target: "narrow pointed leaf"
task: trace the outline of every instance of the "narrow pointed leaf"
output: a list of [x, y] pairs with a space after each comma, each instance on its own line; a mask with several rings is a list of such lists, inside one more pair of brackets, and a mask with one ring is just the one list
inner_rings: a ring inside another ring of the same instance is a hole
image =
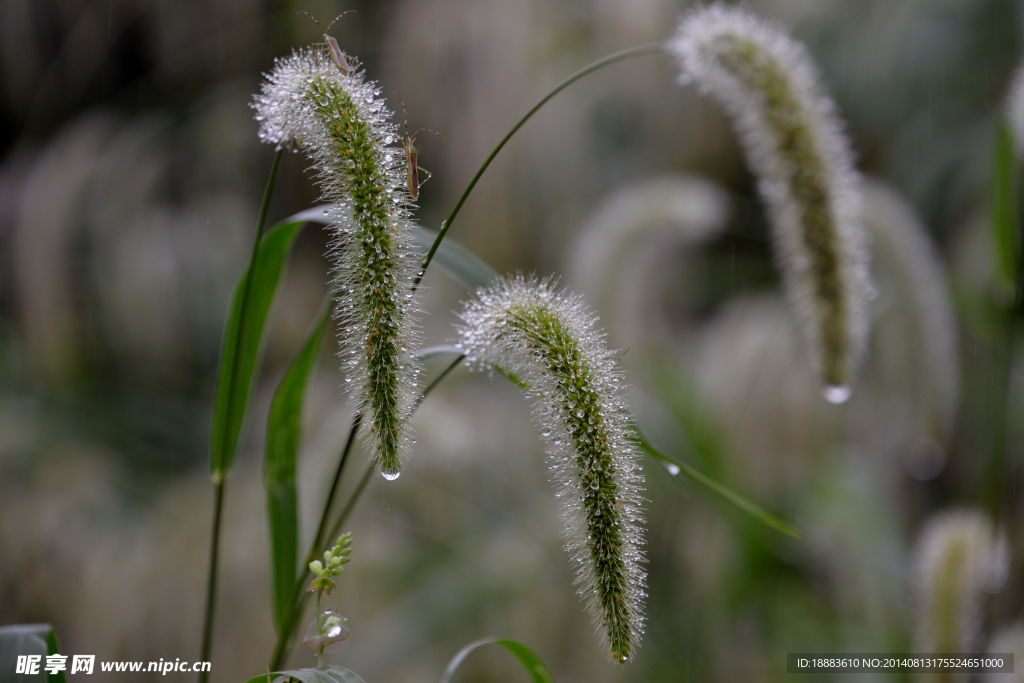
[[454, 673], [469, 654], [474, 650], [484, 645], [493, 643], [502, 646], [518, 660], [530, 676], [534, 683], [553, 683], [553, 679], [542, 662], [532, 650], [518, 641], [505, 639], [486, 638], [471, 643], [458, 652], [451, 660], [442, 677], [441, 683], [449, 683]]
[[[271, 228], [261, 239], [253, 266], [253, 273], [246, 272], [236, 285], [222, 345], [216, 390], [213, 423], [211, 433], [211, 475], [215, 481], [222, 480], [230, 468], [238, 448], [261, 353], [267, 319], [285, 264], [287, 255], [305, 221], [288, 219]], [[246, 311], [241, 310], [247, 282], [251, 274], [253, 279], [246, 302]]]
[[994, 157], [993, 198], [992, 212], [995, 244], [999, 270], [1008, 283], [1017, 285], [1021, 246], [1017, 223], [1016, 170], [1016, 162], [1011, 131], [1008, 125], [1004, 123], [999, 126]]
[[417, 354], [417, 358], [420, 363], [424, 365], [434, 361], [453, 356], [462, 355], [463, 351], [453, 346], [442, 345], [438, 346], [426, 347], [420, 350]]
[[298, 522], [296, 476], [296, 465], [299, 446], [304, 393], [321, 348], [323, 339], [330, 322], [332, 308], [329, 298], [324, 304], [313, 329], [299, 354], [293, 361], [280, 383], [273, 398], [268, 419], [264, 476], [270, 526], [273, 603], [275, 622], [279, 632], [286, 629], [299, 576], [298, 571]]
[[[498, 273], [485, 262], [468, 249], [454, 240], [449, 238], [442, 241], [434, 257], [434, 261], [450, 276], [470, 291], [474, 291], [478, 288], [488, 286], [499, 277]], [[439, 232], [416, 225], [412, 231], [413, 244], [421, 253], [426, 254], [436, 239]], [[329, 224], [328, 205], [321, 205], [296, 214], [287, 220], [301, 220]]]
[[276, 672], [265, 674], [248, 679], [245, 683], [271, 683], [279, 680], [283, 681], [298, 681], [302, 683], [364, 683], [363, 679], [348, 669], [336, 666], [327, 666], [322, 669], [304, 669]]
[[[656, 460], [674, 476], [681, 473], [708, 489], [741, 511], [751, 516], [760, 522], [783, 533], [802, 540], [810, 540], [802, 532], [772, 515], [760, 506], [683, 462], [664, 454], [654, 446], [634, 421], [633, 427], [636, 434], [639, 446]], [[500, 368], [496, 368], [510, 380], [522, 388], [529, 390], [530, 386], [514, 374]]]
[[[434, 256], [434, 261], [451, 276], [470, 291], [489, 286], [500, 277], [498, 273], [481, 259], [468, 249], [454, 240], [443, 240]], [[418, 226], [413, 231], [413, 240], [417, 247], [425, 254], [437, 238], [437, 231]]]
[[[60, 655], [60, 650], [56, 636], [55, 630], [51, 627], [46, 635], [47, 651], [47, 655]], [[55, 673], [47, 673], [47, 679], [49, 683], [66, 683], [65, 671], [58, 671]], [[66, 660], [70, 663], [71, 659]]]
[[800, 540], [809, 540], [805, 534], [774, 516], [760, 506], [683, 462], [664, 454], [654, 446], [637, 425], [635, 429], [640, 447], [666, 468], [674, 476], [679, 473], [684, 474], [741, 511], [769, 527]]

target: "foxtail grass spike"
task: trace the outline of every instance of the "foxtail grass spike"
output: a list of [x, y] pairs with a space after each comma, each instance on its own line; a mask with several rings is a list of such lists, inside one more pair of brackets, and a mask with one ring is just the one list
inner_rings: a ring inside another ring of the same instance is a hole
[[276, 61], [254, 102], [261, 140], [279, 147], [297, 146], [311, 161], [323, 200], [329, 202], [337, 296], [335, 316], [339, 321], [342, 367], [349, 392], [359, 410], [366, 412], [365, 422], [381, 473], [390, 480], [399, 476], [410, 439], [407, 421], [415, 398], [415, 383], [420, 370], [412, 352], [419, 346], [414, 314], [418, 311], [412, 286], [419, 258], [411, 243], [410, 198], [406, 189], [401, 139], [378, 89], [354, 63], [345, 75], [326, 52], [306, 49]]
[[[997, 592], [1008, 577], [1008, 561], [1006, 545], [994, 531], [992, 523], [981, 513], [968, 510], [955, 510], [938, 514], [927, 522], [921, 534], [916, 553], [915, 577], [918, 607], [915, 652], [952, 653], [972, 652], [977, 645], [982, 622], [981, 607], [983, 592]], [[965, 673], [946, 680], [966, 680]]]
[[770, 214], [775, 250], [790, 299], [803, 326], [805, 339], [825, 385], [824, 397], [838, 404], [849, 398], [852, 379], [864, 346], [868, 322], [865, 312], [868, 287], [867, 252], [859, 217], [859, 183], [848, 144], [833, 104], [819, 85], [819, 76], [806, 49], [783, 32], [746, 11], [718, 4], [692, 11], [685, 16], [669, 47], [682, 63], [682, 83], [694, 82], [720, 102], [732, 119]]
[[596, 321], [578, 297], [556, 290], [553, 281], [519, 277], [501, 281], [489, 289], [482, 289], [462, 310], [459, 343], [470, 362], [514, 373], [529, 387], [528, 392], [535, 400], [533, 413], [543, 436], [552, 478], [557, 487], [567, 531], [567, 548], [576, 569], [576, 585], [586, 601], [599, 633], [606, 638], [612, 659], [622, 663], [632, 657], [643, 633], [645, 588], [641, 495], [643, 486], [638, 447], [630, 429], [619, 372], [615, 369], [615, 354], [605, 348], [603, 335], [594, 329]]

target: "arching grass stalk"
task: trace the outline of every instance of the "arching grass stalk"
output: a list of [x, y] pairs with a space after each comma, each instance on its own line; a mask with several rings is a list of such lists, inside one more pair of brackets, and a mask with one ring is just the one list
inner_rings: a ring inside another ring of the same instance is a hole
[[[222, 517], [225, 481], [225, 474], [218, 472], [214, 479], [215, 492], [207, 589], [204, 612], [203, 629], [200, 661], [209, 661], [212, 647], [212, 629], [215, 610], [217, 577], [219, 554], [219, 540]], [[279, 149], [275, 155], [261, 204], [247, 272], [252, 273], [278, 171], [283, 150]], [[242, 315], [239, 326], [240, 331], [245, 329], [245, 316], [253, 277], [246, 278], [241, 301]], [[237, 375], [243, 335], [239, 334], [233, 359], [232, 376]], [[199, 678], [200, 683], [205, 683], [208, 679], [208, 671], [201, 671]], [[228, 393], [228, 411], [230, 414], [233, 393]], [[228, 437], [225, 431], [224, 438]]]
[[553, 480], [557, 486], [579, 593], [584, 597], [600, 634], [605, 638], [612, 658], [621, 663], [632, 657], [643, 631], [646, 574], [642, 568], [642, 483], [638, 448], [631, 429], [613, 353], [605, 347], [603, 336], [595, 328], [596, 320], [577, 297], [555, 290], [552, 282], [516, 277], [481, 291], [463, 308], [459, 343], [471, 361], [513, 372], [529, 386], [528, 394], [535, 398], [534, 417], [541, 428]]
[[[304, 566], [315, 560], [325, 539], [334, 537], [347, 519], [368, 483], [374, 471], [374, 464], [369, 465], [337, 518], [331, 526], [329, 532], [325, 532], [344, 467], [353, 446], [356, 434], [360, 426], [362, 415], [358, 412], [353, 418], [350, 432], [341, 455], [336, 473], [324, 505], [317, 532], [304, 561]], [[296, 593], [287, 625], [280, 631], [269, 667], [271, 671], [280, 670], [287, 655], [290, 641], [296, 624], [308, 599], [308, 594], [303, 589], [310, 579], [311, 571], [302, 575], [296, 586]], [[414, 411], [431, 391], [464, 359], [465, 355], [460, 355], [423, 390], [414, 403]]]
[[604, 67], [633, 57], [656, 53], [666, 49], [666, 43], [651, 43], [618, 52], [598, 60], [574, 73], [559, 84], [537, 102], [508, 132], [485, 160], [463, 192], [450, 213], [443, 223], [435, 240], [424, 259], [413, 283], [413, 290], [417, 288], [425, 272], [452, 223], [483, 174], [500, 151], [511, 138], [540, 108], [561, 91], [583, 77]]

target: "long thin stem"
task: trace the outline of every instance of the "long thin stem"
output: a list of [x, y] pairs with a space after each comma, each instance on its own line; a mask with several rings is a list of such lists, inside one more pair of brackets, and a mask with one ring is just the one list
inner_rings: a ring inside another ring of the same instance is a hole
[[[215, 497], [211, 538], [210, 558], [204, 621], [202, 647], [200, 662], [210, 661], [210, 656], [212, 644], [212, 633], [213, 617], [215, 609], [217, 576], [219, 552], [219, 540], [222, 515], [224, 492], [224, 479], [215, 482]], [[207, 679], [207, 672], [201, 671], [199, 679], [200, 683], [205, 683]]]
[[652, 43], [620, 51], [598, 60], [576, 72], [563, 81], [537, 102], [511, 129], [498, 144], [487, 158], [471, 180], [442, 226], [433, 244], [422, 262], [420, 272], [416, 277], [413, 284], [413, 291], [417, 288], [423, 276], [452, 223], [477, 183], [496, 156], [515, 133], [546, 103], [565, 88], [585, 76], [606, 66], [630, 58], [655, 53], [664, 50], [664, 43]]
[[[362, 418], [362, 412], [357, 412], [354, 416], [346, 443], [339, 459], [339, 463], [330, 489], [326, 498], [317, 531], [302, 566], [305, 567], [316, 558], [318, 548], [322, 545], [329, 516], [345, 465], [353, 446]], [[279, 669], [287, 654], [287, 649], [292, 632], [305, 604], [303, 589], [310, 575], [307, 568], [297, 582], [290, 612], [287, 621], [279, 632], [270, 667], [271, 671]]]
[[[212, 646], [212, 631], [216, 600], [217, 572], [219, 553], [219, 543], [224, 495], [225, 472], [214, 472], [215, 495], [209, 569], [200, 661], [209, 662]], [[242, 293], [239, 329], [232, 365], [232, 379], [237, 375], [248, 300], [253, 279], [252, 274], [261, 238], [283, 151], [276, 152], [261, 205], [244, 288]], [[208, 679], [208, 671], [203, 670], [199, 676], [199, 683], [205, 683]], [[231, 402], [234, 392], [229, 392], [228, 398], [227, 415], [231, 412]]]
[[362, 412], [356, 412], [351, 425], [350, 432], [340, 458], [332, 484], [327, 496], [319, 525], [304, 564], [307, 564], [315, 559], [317, 551], [327, 537], [325, 533], [330, 510], [340, 482], [344, 468], [353, 445], [361, 423]]
[[[361, 412], [354, 415], [352, 427], [344, 449], [342, 453], [332, 486], [325, 502], [316, 538], [309, 551], [304, 566], [316, 558], [316, 554], [324, 539], [336, 536], [341, 527], [347, 519], [373, 474], [374, 464], [369, 465], [328, 534], [323, 533], [334, 501], [343, 468], [354, 442], [354, 437], [361, 422]], [[278, 634], [278, 638], [270, 665], [270, 671], [276, 671], [281, 667], [287, 654], [289, 642], [297, 620], [306, 604], [307, 595], [301, 590], [309, 579], [310, 573], [307, 569], [299, 580], [288, 621]], [[449, 366], [430, 382], [415, 402], [413, 409], [417, 409], [426, 396], [464, 359], [466, 355], [459, 355]]]

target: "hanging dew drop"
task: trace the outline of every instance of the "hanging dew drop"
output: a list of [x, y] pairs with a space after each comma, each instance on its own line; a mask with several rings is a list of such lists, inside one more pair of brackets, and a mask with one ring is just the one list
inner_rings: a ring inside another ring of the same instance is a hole
[[836, 405], [841, 404], [847, 401], [851, 395], [851, 391], [849, 387], [844, 385], [827, 385], [823, 391], [823, 396], [828, 402]]
[[401, 473], [400, 471], [396, 471], [392, 472], [382, 472], [383, 477], [387, 480], [392, 481], [398, 479]]

